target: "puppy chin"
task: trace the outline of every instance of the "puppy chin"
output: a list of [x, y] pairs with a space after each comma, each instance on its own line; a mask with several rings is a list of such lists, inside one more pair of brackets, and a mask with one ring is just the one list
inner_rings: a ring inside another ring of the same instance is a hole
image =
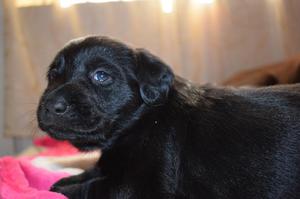
[[70, 143], [81, 151], [88, 152], [88, 151], [92, 151], [96, 150], [101, 149], [101, 145], [95, 142], [85, 141], [85, 140], [81, 138], [81, 139], [75, 137], [75, 136], [58, 133], [50, 133], [48, 130], [47, 134], [51, 136], [53, 138], [59, 140], [69, 141]]
[[97, 150], [102, 148], [102, 145], [100, 140], [99, 142], [93, 139], [95, 135], [87, 135], [83, 136], [79, 134], [85, 134], [83, 133], [76, 133], [72, 130], [68, 130], [68, 131], [62, 129], [52, 128], [46, 128], [48, 129], [43, 129], [43, 131], [47, 132], [48, 135], [53, 138], [59, 140], [64, 140], [68, 141], [74, 146], [80, 150], [85, 152]]

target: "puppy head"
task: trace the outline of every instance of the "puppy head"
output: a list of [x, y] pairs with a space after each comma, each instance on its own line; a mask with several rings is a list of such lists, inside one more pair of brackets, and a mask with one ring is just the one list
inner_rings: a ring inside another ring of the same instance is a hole
[[168, 100], [168, 93], [172, 85], [174, 76], [170, 68], [160, 60], [145, 50], [137, 49], [132, 49], [126, 45], [116, 41], [103, 37], [87, 37], [72, 41], [64, 48], [59, 52], [50, 66], [48, 74], [48, 85], [44, 93], [41, 98], [37, 114], [40, 128], [56, 139], [68, 140], [80, 149], [85, 150], [108, 147], [118, 136], [125, 129], [132, 125], [137, 121], [139, 116], [144, 110], [156, 106], [162, 105]]

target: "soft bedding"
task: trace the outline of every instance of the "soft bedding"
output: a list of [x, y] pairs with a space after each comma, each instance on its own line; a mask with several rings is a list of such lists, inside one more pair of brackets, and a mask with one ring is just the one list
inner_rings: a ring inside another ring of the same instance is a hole
[[7, 156], [0, 158], [0, 199], [45, 199], [43, 198], [52, 199], [66, 199], [66, 197], [61, 194], [52, 192], [49, 191], [50, 187], [61, 178], [81, 173], [83, 170], [77, 162], [85, 162], [91, 166], [99, 157], [99, 152], [93, 152], [89, 154], [85, 154], [81, 153], [74, 147], [66, 141], [58, 141], [48, 137], [34, 139], [34, 148], [37, 149], [35, 153], [30, 155], [24, 155], [16, 157]]
[[41, 199], [45, 198], [50, 199], [66, 199], [66, 197], [61, 194], [56, 193], [48, 191], [53, 183], [64, 177], [69, 176], [69, 174], [64, 172], [52, 172], [32, 165], [30, 161], [26, 159], [20, 159], [12, 157], [4, 157], [0, 159], [0, 199]]

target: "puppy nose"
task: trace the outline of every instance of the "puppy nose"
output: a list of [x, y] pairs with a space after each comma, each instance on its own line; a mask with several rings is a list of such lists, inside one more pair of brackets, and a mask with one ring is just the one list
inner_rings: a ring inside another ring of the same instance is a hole
[[56, 101], [58, 102], [54, 103], [53, 108], [54, 113], [57, 114], [64, 114], [67, 110], [68, 109], [68, 105], [63, 101]]

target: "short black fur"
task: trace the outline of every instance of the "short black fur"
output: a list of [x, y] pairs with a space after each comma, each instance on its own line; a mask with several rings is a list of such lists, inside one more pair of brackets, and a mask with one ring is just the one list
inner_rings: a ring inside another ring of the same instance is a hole
[[[210, 86], [211, 85], [198, 86], [174, 75], [171, 69], [158, 58], [144, 50], [131, 48], [117, 41], [104, 37], [87, 37], [72, 42], [59, 52], [50, 67], [48, 76], [49, 84], [41, 99], [38, 113], [39, 127], [55, 138], [70, 141], [82, 150], [101, 148], [104, 154], [94, 168], [78, 176], [63, 179], [54, 185], [52, 190], [63, 193], [70, 198], [141, 199], [242, 199], [300, 199], [300, 85], [282, 86], [259, 88], [244, 88], [240, 89]], [[103, 70], [112, 77], [110, 84], [95, 83], [92, 76], [96, 70]]]

